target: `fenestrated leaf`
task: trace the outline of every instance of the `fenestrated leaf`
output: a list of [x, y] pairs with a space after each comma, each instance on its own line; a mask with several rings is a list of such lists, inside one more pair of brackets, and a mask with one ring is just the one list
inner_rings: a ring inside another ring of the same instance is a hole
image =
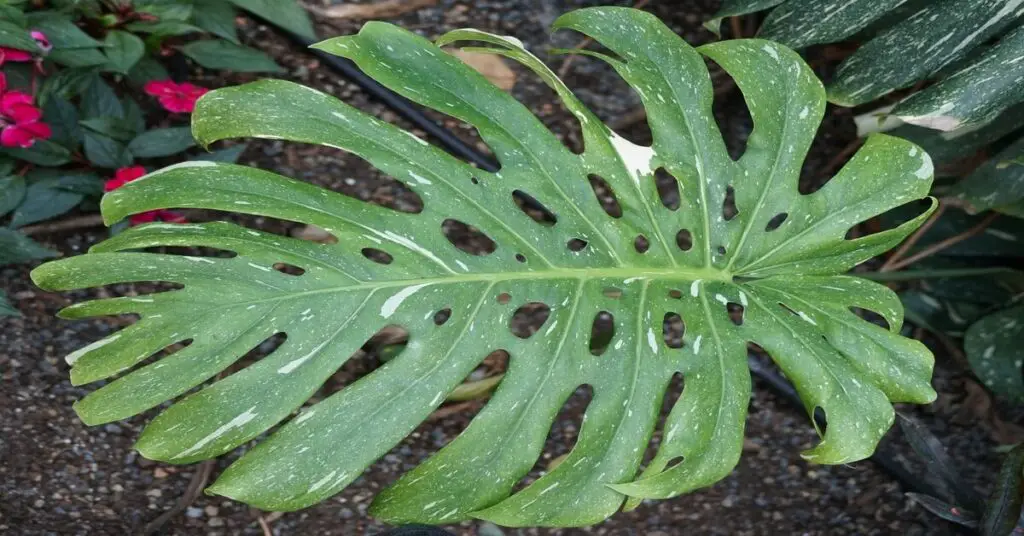
[[984, 384], [996, 393], [1015, 400], [1024, 400], [1024, 380], [1022, 376], [1021, 368], [1024, 363], [1024, 306], [1016, 306], [989, 315], [971, 325], [967, 330], [964, 342], [964, 349], [973, 371]]
[[769, 13], [762, 26], [759, 35], [767, 39], [775, 40], [794, 48], [800, 48], [815, 44], [840, 41], [855, 34], [899, 5], [905, 4], [907, 0], [791, 0], [783, 3]]
[[909, 123], [947, 131], [988, 122], [1008, 107], [1024, 99], [1024, 25], [1001, 39], [999, 43], [966, 65], [959, 71], [935, 85], [912, 95], [897, 105], [892, 113]]
[[[551, 85], [582, 124], [586, 151], [580, 156], [566, 149], [525, 107], [466, 65], [419, 36], [384, 23], [367, 23], [358, 35], [325, 41], [317, 47], [353, 60], [368, 74], [413, 101], [472, 124], [503, 165], [497, 173], [483, 171], [325, 94], [284, 81], [268, 80], [211, 92], [198, 101], [192, 128], [202, 146], [224, 138], [259, 137], [314, 143], [349, 150], [410, 187], [425, 203], [420, 214], [398, 212], [252, 168], [197, 160], [162, 169], [106, 195], [102, 206], [106, 222], [159, 208], [192, 207], [257, 214], [320, 227], [339, 239], [327, 245], [263, 233], [227, 223], [155, 224], [129, 229], [82, 256], [45, 265], [32, 273], [37, 285], [56, 290], [152, 279], [183, 284], [180, 291], [83, 303], [63, 310], [65, 318], [136, 312], [139, 323], [68, 356], [76, 385], [123, 373], [172, 343], [191, 340], [187, 347], [114, 380], [75, 405], [90, 425], [125, 418], [180, 395], [216, 375], [273, 334], [287, 333], [287, 340], [270, 355], [172, 405], [149, 424], [136, 446], [148, 457], [182, 464], [225, 453], [290, 417], [374, 332], [394, 323], [410, 332], [408, 345], [379, 369], [305, 410], [233, 464], [208, 491], [274, 510], [299, 509], [335, 494], [419, 425], [493, 349], [511, 354], [509, 368], [490, 401], [462, 435], [378, 497], [372, 512], [391, 522], [451, 523], [474, 516], [507, 525], [588, 525], [604, 519], [628, 497], [665, 498], [713, 483], [730, 472], [739, 458], [750, 385], [745, 344], [755, 341], [769, 352], [798, 387], [810, 413], [819, 406], [829, 418], [822, 442], [804, 455], [818, 463], [844, 463], [867, 457], [894, 419], [890, 401], [930, 402], [932, 357], [921, 343], [898, 336], [903, 314], [898, 298], [882, 285], [841, 273], [903, 240], [932, 210], [894, 229], [849, 241], [844, 235], [853, 225], [928, 194], [932, 162], [915, 145], [885, 135], [874, 136], [839, 174], [813, 195], [798, 194], [799, 171], [825, 107], [824, 89], [797, 54], [768, 40], [733, 41], [692, 49], [650, 14], [622, 8], [593, 8], [565, 14], [555, 25], [588, 34], [624, 60], [602, 56], [641, 94], [653, 133], [652, 147], [639, 147], [615, 135], [515, 39], [464, 29], [441, 38], [440, 45], [471, 39], [524, 64]], [[742, 159], [730, 159], [711, 113], [712, 88], [701, 52], [729, 72], [747, 97], [755, 126]], [[563, 463], [522, 491], [508, 494], [536, 462], [553, 419], [566, 399], [583, 383], [595, 390], [577, 443]], [[642, 472], [640, 464], [670, 378], [681, 371], [686, 389], [668, 418], [658, 454]], [[468, 254], [444, 238], [441, 225], [451, 217], [467, 223], [493, 239], [497, 248], [487, 255]], [[509, 331], [510, 316], [527, 302], [543, 302], [551, 311], [543, 326], [525, 340]], [[205, 258], [127, 251], [162, 245], [211, 247], [236, 252], [233, 258]], [[601, 357], [589, 352], [592, 320], [603, 309], [614, 316], [615, 332]], [[659, 199], [653, 171], [663, 167], [680, 182], [682, 207], [670, 210]], [[597, 173], [609, 184], [624, 212], [616, 219], [605, 212], [586, 178]], [[541, 225], [514, 205], [515, 191], [528, 194], [557, 216], [556, 225]], [[662, 338], [663, 318], [673, 311], [686, 322], [682, 348], [670, 348]], [[888, 320], [889, 330], [860, 319], [849, 307], [873, 310]], [[721, 210], [731, 184], [740, 214], [726, 221]], [[385, 251], [392, 262], [380, 265], [362, 254], [365, 247]], [[742, 326], [730, 320], [727, 303], [745, 307]], [[298, 277], [273, 270], [280, 262], [304, 269]], [[692, 248], [676, 244], [682, 229], [692, 236]], [[436, 312], [449, 309], [447, 322], [434, 323]], [[784, 212], [785, 223], [766, 230]], [[634, 247], [641, 234], [649, 247]]]
[[923, 79], [962, 57], [974, 47], [996, 35], [1017, 17], [1024, 13], [1024, 0], [937, 0], [863, 45], [841, 65], [829, 90], [829, 100], [844, 106], [852, 106], [870, 101]]
[[965, 201], [972, 212], [979, 212], [1000, 206], [1012, 204], [1024, 198], [1024, 166], [1010, 165], [1002, 165], [1005, 161], [1024, 156], [1024, 135], [1022, 137], [990, 159], [954, 187], [949, 194]]

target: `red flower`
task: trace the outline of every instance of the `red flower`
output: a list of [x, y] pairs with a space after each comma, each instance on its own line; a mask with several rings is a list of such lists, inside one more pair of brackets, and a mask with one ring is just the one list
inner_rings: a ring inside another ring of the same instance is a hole
[[176, 83], [170, 80], [150, 81], [143, 87], [146, 93], [158, 98], [159, 102], [166, 110], [176, 113], [188, 113], [193, 111], [197, 100], [210, 90], [188, 83]]
[[48, 139], [52, 134], [50, 126], [39, 121], [42, 115], [41, 110], [33, 105], [33, 96], [17, 91], [7, 91], [6, 77], [0, 72], [0, 145], [7, 147], [17, 147], [26, 148], [32, 146], [36, 139]]
[[[175, 212], [162, 209], [132, 215], [129, 220], [131, 225], [136, 225], [158, 221], [173, 223], [185, 223], [186, 219], [181, 215]], [[139, 166], [127, 167], [116, 170], [114, 178], [107, 181], [104, 186], [104, 191], [109, 192], [121, 187], [129, 182], [139, 179], [147, 173], [143, 167]]]
[[[33, 57], [31, 52], [8, 47], [0, 47], [0, 65], [7, 61], [18, 62], [25, 62], [32, 61]], [[52, 46], [44, 33], [39, 31], [32, 31], [31, 35], [45, 56], [52, 48]]]

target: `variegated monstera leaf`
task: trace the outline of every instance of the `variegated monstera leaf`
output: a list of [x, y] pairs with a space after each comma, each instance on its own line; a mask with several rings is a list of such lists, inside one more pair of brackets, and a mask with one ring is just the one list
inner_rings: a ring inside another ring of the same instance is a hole
[[[446, 523], [475, 517], [506, 525], [587, 525], [643, 498], [667, 498], [709, 485], [729, 474], [739, 459], [751, 384], [746, 362], [748, 342], [764, 348], [797, 386], [809, 412], [820, 406], [829, 420], [821, 442], [803, 455], [818, 463], [844, 463], [867, 457], [894, 420], [891, 402], [929, 402], [932, 357], [920, 343], [899, 336], [903, 312], [896, 296], [882, 285], [841, 273], [899, 243], [928, 213], [896, 228], [852, 240], [844, 237], [852, 225], [927, 195], [932, 177], [931, 161], [916, 145], [884, 135], [874, 136], [842, 171], [815, 194], [801, 195], [796, 188], [801, 165], [824, 111], [824, 89], [797, 54], [770, 41], [742, 40], [691, 48], [653, 16], [625, 8], [592, 8], [565, 14], [554, 25], [585, 33], [618, 55], [591, 54], [611, 65], [642, 97], [653, 133], [653, 146], [641, 147], [616, 136], [517, 40], [467, 29], [449, 33], [434, 43], [386, 23], [367, 23], [358, 35], [325, 40], [316, 47], [350, 59], [369, 75], [413, 101], [473, 124], [500, 161], [500, 172], [477, 170], [426, 142], [314, 90], [283, 81], [264, 81], [211, 92], [197, 104], [193, 132], [202, 144], [234, 137], [278, 138], [346, 149], [406, 184], [424, 200], [421, 213], [400, 213], [251, 167], [191, 162], [157, 171], [106, 196], [102, 209], [107, 222], [165, 207], [205, 208], [255, 214], [321, 226], [339, 239], [337, 244], [312, 243], [223, 223], [139, 226], [102, 243], [85, 255], [42, 265], [32, 275], [44, 289], [72, 289], [123, 282], [162, 281], [183, 285], [176, 291], [79, 303], [62, 311], [65, 318], [134, 313], [139, 322], [69, 356], [76, 385], [119, 376], [75, 405], [88, 425], [123, 419], [181, 396], [146, 427], [136, 447], [148, 458], [184, 464], [222, 455], [281, 425], [226, 470], [209, 490], [269, 510], [293, 510], [314, 504], [340, 491], [420, 424], [492, 350], [510, 353], [509, 369], [489, 402], [460, 436], [378, 496], [371, 512], [388, 521]], [[585, 151], [568, 151], [526, 108], [438, 46], [471, 40], [532, 69], [555, 90], [582, 125]], [[711, 112], [712, 88], [702, 54], [727, 70], [745, 93], [755, 126], [742, 159], [730, 160]], [[581, 384], [594, 390], [578, 440], [565, 461], [523, 490], [509, 494], [536, 462], [558, 409]], [[380, 368], [318, 403], [301, 407], [367, 339], [385, 325], [400, 325], [411, 333], [407, 347]], [[441, 231], [449, 218], [474, 225], [498, 245], [490, 254], [474, 255], [455, 247]], [[664, 424], [657, 454], [645, 468], [640, 466], [668, 383], [676, 372], [685, 376], [685, 389]], [[510, 332], [509, 321], [518, 307], [535, 301], [551, 307], [543, 327], [524, 340]], [[271, 354], [217, 381], [209, 381], [267, 338], [283, 332], [288, 338]], [[602, 310], [613, 315], [614, 334], [602, 356], [590, 353], [591, 325]], [[156, 246], [203, 246], [237, 253], [233, 258], [201, 257], [139, 251]], [[518, 208], [513, 198], [526, 193], [553, 213], [555, 224], [543, 226]], [[587, 178], [598, 175], [611, 187], [622, 214], [607, 214]], [[665, 205], [653, 178], [659, 168], [675, 177], [681, 201]], [[668, 346], [662, 334], [666, 316], [675, 314], [686, 324], [682, 348]], [[170, 344], [191, 340], [191, 344], [155, 362], [130, 370]], [[850, 308], [871, 310], [888, 320], [889, 330], [859, 318]], [[388, 253], [392, 262], [380, 265], [362, 254], [367, 247]], [[300, 267], [301, 276], [274, 270], [280, 263]], [[731, 189], [738, 214], [722, 214]]]

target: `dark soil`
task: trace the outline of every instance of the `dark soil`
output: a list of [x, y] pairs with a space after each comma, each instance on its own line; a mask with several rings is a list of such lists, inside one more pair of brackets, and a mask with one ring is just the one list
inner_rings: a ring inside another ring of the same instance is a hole
[[[64, 355], [123, 326], [125, 320], [60, 321], [54, 315], [62, 306], [109, 291], [103, 290], [56, 294], [38, 291], [28, 280], [29, 266], [0, 268], [0, 283], [25, 317], [0, 320], [0, 534], [134, 534], [173, 505], [185, 491], [198, 466], [171, 466], [142, 459], [130, 447], [150, 415], [90, 429], [79, 422], [70, 406], [90, 389], [70, 386]], [[818, 439], [806, 417], [756, 383], [748, 420], [746, 452], [735, 472], [714, 487], [671, 500], [646, 502], [633, 512], [619, 514], [601, 525], [577, 530], [501, 529], [487, 523], [469, 522], [448, 528], [457, 534], [592, 534], [664, 536], [678, 534], [949, 534], [952, 529], [906, 499], [899, 484], [868, 461], [846, 466], [818, 466], [804, 462], [797, 454]], [[261, 512], [223, 498], [202, 496], [160, 529], [167, 534], [264, 534], [259, 515], [277, 535], [342, 534], [380, 534], [389, 528], [366, 515], [372, 496], [464, 430], [480, 404], [426, 423], [339, 495], [313, 508], [283, 515]], [[550, 46], [573, 47], [580, 36], [561, 33], [549, 39], [547, 28], [558, 14], [588, 3], [582, 0], [484, 0], [470, 3], [447, 0], [390, 21], [431, 37], [461, 26], [518, 36], [541, 55]], [[363, 199], [410, 210], [416, 203], [401, 187], [354, 156], [325, 148], [270, 141], [252, 143], [242, 161], [296, 177]], [[974, 486], [984, 490], [998, 462], [988, 433], [976, 419], [951, 420], [965, 411], [962, 366], [945, 357], [939, 346], [936, 382], [941, 401], [925, 409], [907, 408], [939, 435]], [[317, 87], [382, 118], [405, 125], [403, 121], [268, 28], [247, 21], [244, 32], [249, 42], [273, 54], [288, 70], [287, 77]], [[593, 60], [578, 58], [566, 80], [603, 119], [616, 123], [636, 109], [640, 101], [611, 71]], [[519, 76], [513, 93], [570, 145], [580, 143], [573, 122], [549, 89], [524, 70], [513, 66]], [[805, 182], [819, 181], [829, 160], [855, 138], [848, 113], [832, 111], [823, 125], [806, 166]], [[647, 6], [693, 44], [713, 38], [700, 24], [717, 6], [714, 1], [663, 2]], [[588, 395], [582, 391], [562, 410], [533, 476], [573, 445]], [[733, 89], [716, 98], [716, 115], [733, 153], [739, 153], [751, 125], [740, 95]], [[102, 229], [40, 238], [67, 256], [79, 254], [106, 235]], [[319, 31], [326, 36], [356, 32], [359, 22], [321, 21]], [[246, 217], [244, 223], [281, 232], [290, 232], [289, 224]], [[245, 81], [253, 77], [235, 76], [221, 79], [205, 76], [201, 80], [210, 87]], [[642, 121], [622, 128], [624, 135], [642, 141], [647, 127]], [[372, 369], [374, 356], [341, 371], [350, 377]], [[890, 451], [913, 459], [905, 443], [893, 440]], [[448, 121], [449, 126], [472, 142], [472, 130]], [[214, 476], [232, 460], [218, 460]], [[563, 60], [547, 58], [556, 69]]]

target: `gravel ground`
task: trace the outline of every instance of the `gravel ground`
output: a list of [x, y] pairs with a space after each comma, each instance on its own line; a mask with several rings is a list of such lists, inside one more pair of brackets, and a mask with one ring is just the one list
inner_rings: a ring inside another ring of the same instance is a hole
[[[29, 267], [0, 268], [0, 283], [25, 316], [0, 321], [0, 534], [137, 534], [183, 495], [198, 466], [171, 466], [144, 460], [130, 448], [151, 413], [124, 422], [87, 429], [75, 416], [70, 405], [90, 389], [70, 386], [62, 356], [125, 325], [123, 319], [65, 322], [52, 316], [62, 306], [107, 292], [132, 292], [131, 287], [59, 294], [41, 292], [29, 283]], [[661, 536], [679, 534], [953, 534], [949, 528], [909, 502], [896, 482], [868, 462], [828, 468], [806, 463], [797, 454], [817, 440], [806, 418], [756, 383], [748, 417], [746, 453], [734, 473], [711, 488], [672, 500], [645, 503], [598, 526], [566, 530], [500, 529], [487, 523], [469, 522], [448, 528], [459, 535], [595, 534]], [[389, 528], [365, 515], [374, 494], [456, 436], [480, 406], [473, 405], [425, 424], [340, 494], [313, 508], [283, 515], [261, 512], [221, 498], [202, 496], [160, 529], [165, 534], [265, 534], [257, 519], [262, 514], [274, 535], [380, 534]], [[471, 26], [521, 37], [532, 50], [574, 46], [580, 37], [561, 33], [550, 40], [546, 29], [558, 14], [587, 2], [486, 0], [471, 3], [447, 1], [391, 20], [430, 37], [457, 27]], [[364, 199], [409, 210], [416, 202], [405, 190], [355, 157], [324, 148], [256, 141], [242, 160]], [[997, 464], [988, 432], [974, 419], [952, 420], [966, 410], [962, 367], [941, 356], [935, 384], [942, 397], [928, 409], [907, 408], [939, 435], [975, 486], [982, 490]], [[391, 113], [262, 26], [248, 22], [244, 33], [251, 42], [271, 53], [289, 70], [288, 77], [322, 89], [382, 118], [404, 124]], [[638, 99], [621, 81], [596, 61], [578, 59], [566, 80], [604, 120], [619, 121], [637, 107]], [[513, 66], [520, 78], [513, 92], [571, 146], [579, 141], [572, 122], [548, 89], [522, 70]], [[804, 181], [813, 185], [831, 157], [854, 138], [848, 113], [829, 113], [808, 160]], [[648, 9], [662, 17], [693, 44], [712, 39], [699, 23], [716, 8], [714, 1], [666, 2], [651, 2]], [[581, 390], [560, 413], [533, 478], [574, 442], [589, 394]], [[751, 125], [737, 91], [716, 99], [716, 113], [732, 152], [739, 154]], [[105, 235], [98, 230], [41, 238], [65, 255], [79, 254]], [[375, 357], [347, 365], [340, 373], [342, 383], [373, 368]], [[349, 20], [320, 24], [321, 35], [352, 33], [360, 26]], [[242, 217], [246, 224], [282, 232], [290, 231], [286, 223]], [[224, 79], [205, 78], [209, 86], [242, 82], [252, 77], [234, 76]], [[641, 141], [646, 134], [642, 121], [622, 134]], [[905, 444], [892, 440], [890, 450], [909, 458]], [[448, 121], [448, 125], [473, 142], [471, 130]], [[234, 459], [230, 456], [217, 462], [214, 475]]]

